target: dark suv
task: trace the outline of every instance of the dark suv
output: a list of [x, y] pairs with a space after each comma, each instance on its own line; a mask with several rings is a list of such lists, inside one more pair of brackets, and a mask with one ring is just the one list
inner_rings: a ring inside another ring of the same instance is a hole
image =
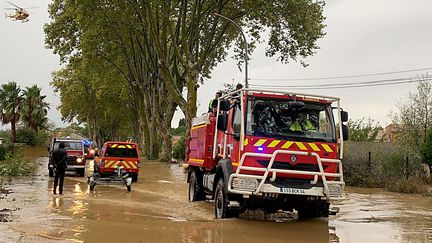
[[54, 176], [54, 170], [52, 159], [52, 152], [59, 147], [60, 142], [65, 142], [65, 148], [67, 152], [68, 156], [67, 162], [67, 166], [66, 171], [75, 171], [82, 178], [85, 174], [86, 160], [84, 156], [84, 148], [83, 144], [81, 140], [76, 140], [60, 138], [54, 138], [51, 143], [50, 147], [48, 148], [49, 152], [49, 162], [48, 164], [49, 176], [52, 177]]

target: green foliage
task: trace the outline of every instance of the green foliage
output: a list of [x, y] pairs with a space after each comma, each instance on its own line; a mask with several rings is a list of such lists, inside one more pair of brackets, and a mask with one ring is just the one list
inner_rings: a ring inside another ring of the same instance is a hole
[[393, 115], [393, 123], [398, 124], [398, 137], [397, 139], [399, 143], [405, 146], [409, 146], [417, 150], [426, 142], [427, 132], [432, 125], [432, 84], [427, 80], [431, 78], [429, 75], [425, 75], [419, 78], [423, 80], [417, 84], [417, 90], [414, 92], [410, 92], [407, 99], [399, 104], [397, 113]]
[[185, 138], [183, 135], [178, 142], [174, 145], [173, 150], [173, 155], [172, 153], [173, 158], [184, 160], [185, 158], [185, 153], [186, 149], [185, 144]]
[[42, 129], [47, 129], [48, 123], [47, 112], [48, 114], [49, 104], [43, 100], [47, 97], [41, 94], [41, 88], [37, 87], [37, 85], [34, 85], [26, 88], [23, 92], [23, 99], [22, 104], [20, 108], [20, 111], [22, 115], [22, 119], [25, 126], [34, 130], [35, 131]]
[[40, 129], [46, 129], [48, 121], [47, 116], [47, 111], [49, 108], [48, 104], [44, 100], [46, 96], [41, 96], [41, 88], [34, 85], [23, 90], [15, 82], [11, 82], [2, 85], [0, 89], [0, 116], [2, 124], [11, 124], [11, 138], [12, 142], [17, 142], [16, 133], [16, 125], [21, 119], [26, 127], [37, 131]]
[[185, 127], [186, 126], [186, 122], [184, 118], [182, 118], [179, 120], [178, 127], [183, 127], [181, 126]]
[[[146, 148], [156, 154], [162, 135], [170, 132], [170, 124], [175, 110], [178, 105], [185, 115], [186, 127], [190, 129], [190, 124], [197, 111], [197, 90], [201, 82], [210, 75], [213, 68], [227, 57], [229, 48], [234, 45], [235, 58], [241, 63], [243, 59], [243, 43], [238, 29], [231, 23], [214, 15], [214, 13], [222, 13], [234, 21], [249, 34], [249, 52], [252, 52], [256, 44], [262, 41], [262, 36], [269, 36], [267, 56], [277, 56], [282, 63], [291, 60], [302, 62], [306, 57], [312, 55], [317, 48], [316, 41], [324, 35], [323, 0], [276, 1], [272, 2], [260, 0], [226, 1], [215, 0], [203, 1], [175, 1], [169, 0], [133, 1], [113, 0], [108, 2], [100, 0], [86, 1], [54, 0], [49, 6], [49, 13], [52, 21], [44, 26], [46, 45], [59, 55], [61, 62], [66, 64], [64, 69], [54, 74], [54, 80], [52, 84], [60, 94], [62, 102], [60, 108], [63, 119], [70, 121], [76, 119], [81, 123], [87, 123], [92, 135], [106, 138], [119, 136], [120, 131], [127, 130], [134, 135], [142, 137]], [[169, 143], [170, 139], [163, 139], [164, 143]], [[188, 138], [189, 129], [185, 130]]]
[[379, 125], [378, 121], [376, 124], [372, 119], [369, 118], [366, 122], [364, 117], [360, 119], [355, 121], [349, 120], [348, 124], [349, 134], [349, 139], [352, 141], [374, 141], [378, 133], [383, 128]]
[[27, 128], [22, 128], [17, 130], [17, 142], [20, 143], [24, 143], [27, 145], [32, 145], [30, 146], [39, 145], [45, 145], [48, 139], [48, 134], [47, 132], [43, 130], [35, 131], [33, 129]]
[[423, 156], [426, 162], [431, 166], [432, 166], [432, 128], [431, 128], [427, 131], [427, 135], [426, 142], [422, 145], [421, 150]]
[[35, 167], [35, 165], [26, 160], [25, 161], [22, 157], [22, 153], [17, 152], [14, 154], [8, 152], [5, 157], [5, 160], [1, 161], [0, 162], [0, 175], [3, 176], [22, 176], [29, 175], [34, 171]]
[[186, 127], [182, 126], [177, 128], [172, 129], [172, 135], [175, 136], [184, 136], [186, 132]]
[[0, 92], [0, 117], [2, 124], [11, 124], [12, 137], [12, 141], [15, 142], [16, 140], [16, 124], [20, 119], [21, 115], [20, 113], [20, 109], [23, 98], [20, 87], [18, 86], [16, 82], [9, 82], [1, 85]]
[[12, 139], [11, 132], [10, 130], [4, 130], [0, 131], [0, 136], [3, 140], [3, 144], [6, 143], [12, 143]]
[[34, 145], [36, 144], [36, 140], [35, 131], [29, 128], [25, 128], [21, 129], [18, 129], [17, 132], [17, 142], [20, 143], [24, 143], [28, 145]]

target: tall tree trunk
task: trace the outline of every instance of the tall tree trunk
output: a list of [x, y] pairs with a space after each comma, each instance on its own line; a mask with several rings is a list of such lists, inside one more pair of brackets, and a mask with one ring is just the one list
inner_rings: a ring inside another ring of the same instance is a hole
[[[11, 125], [12, 137], [12, 142], [15, 143], [16, 143], [16, 120], [14, 117], [11, 121]], [[15, 117], [15, 114], [14, 115]]]

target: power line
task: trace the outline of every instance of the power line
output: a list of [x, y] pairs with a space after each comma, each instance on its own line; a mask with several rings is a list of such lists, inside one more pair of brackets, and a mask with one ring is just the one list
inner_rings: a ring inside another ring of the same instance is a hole
[[432, 77], [428, 78], [413, 80], [408, 80], [404, 79], [400, 80], [392, 81], [377, 83], [367, 83], [359, 84], [361, 83], [356, 83], [337, 85], [331, 85], [299, 86], [281, 86], [261, 85], [255, 85], [251, 84], [250, 86], [255, 87], [264, 87], [283, 88], [304, 89], [336, 89], [349, 88], [370, 87], [382, 86], [393, 85], [411, 83], [419, 82], [424, 81], [432, 81]]
[[[298, 87], [308, 87], [327, 86], [347, 86], [351, 85], [368, 84], [381, 83], [399, 81], [403, 81], [410, 80], [410, 78], [398, 78], [396, 79], [390, 79], [378, 80], [370, 81], [347, 83], [331, 83], [323, 84], [303, 85], [271, 85], [274, 87], [293, 88]], [[258, 85], [258, 84], [255, 86], [269, 86], [267, 85]]]
[[325, 77], [305, 78], [292, 78], [272, 79], [264, 78], [260, 79], [256, 78], [252, 78], [249, 80], [255, 80], [260, 81], [258, 80], [267, 81], [300, 81], [315, 80], [319, 80], [340, 79], [352, 78], [361, 77], [366, 77], [384, 75], [392, 74], [405, 73], [419, 71], [431, 70], [432, 68], [432, 67], [428, 68], [424, 68], [405, 70], [399, 71], [385, 72], [377, 73], [365, 74], [353, 75], [343, 76]]

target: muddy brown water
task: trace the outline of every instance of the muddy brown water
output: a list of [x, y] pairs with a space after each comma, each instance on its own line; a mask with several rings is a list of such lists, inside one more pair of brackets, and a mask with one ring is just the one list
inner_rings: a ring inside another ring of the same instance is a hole
[[[369, 189], [347, 188], [347, 198], [334, 205], [340, 208], [340, 214], [326, 218], [297, 221], [294, 214], [284, 214], [266, 215], [254, 212], [245, 213], [238, 219], [215, 220], [213, 214], [213, 206], [211, 202], [187, 203], [187, 184], [180, 165], [149, 161], [143, 161], [139, 181], [132, 186], [132, 191], [128, 193], [125, 187], [114, 185], [97, 185], [94, 192], [90, 192], [85, 179], [69, 173], [65, 180], [64, 195], [52, 195], [52, 178], [48, 178], [47, 157], [39, 157], [33, 160], [39, 165], [36, 176], [20, 179], [5, 187], [14, 191], [10, 195], [2, 195], [0, 202], [0, 209], [6, 208], [11, 209], [12, 222], [0, 223], [0, 242], [432, 242], [432, 198], [410, 195], [390, 193], [377, 189]], [[45, 155], [40, 151], [32, 151], [38, 156]], [[92, 161], [87, 166], [92, 169]], [[87, 173], [92, 173], [90, 168]]]

